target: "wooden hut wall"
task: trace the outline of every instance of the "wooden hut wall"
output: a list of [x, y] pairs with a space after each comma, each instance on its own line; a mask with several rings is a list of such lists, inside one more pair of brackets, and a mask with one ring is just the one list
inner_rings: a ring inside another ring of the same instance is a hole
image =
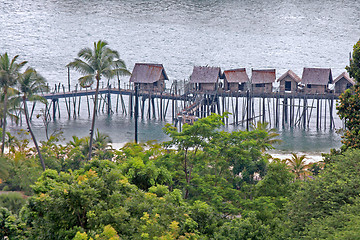
[[165, 81], [163, 80], [159, 80], [153, 83], [139, 83], [139, 89], [141, 90], [148, 91], [161, 92], [165, 90]]
[[217, 87], [217, 83], [200, 83], [200, 90], [203, 91], [214, 91], [217, 89], [216, 85]]
[[225, 82], [224, 86], [225, 84], [224, 89], [226, 91], [237, 92], [239, 89], [239, 83], [235, 82], [234, 84], [234, 82], [230, 82], [230, 83], [226, 81], [223, 82]]
[[324, 94], [326, 92], [327, 86], [323, 85], [307, 84], [305, 88], [304, 87], [304, 92], [310, 94]]
[[272, 91], [272, 83], [262, 83], [258, 84], [252, 84], [252, 92], [257, 94], [262, 93], [271, 93]]
[[342, 93], [347, 89], [351, 87], [352, 85], [351, 83], [344, 78], [341, 79], [335, 83], [335, 93], [341, 94]]
[[[298, 88], [298, 84], [294, 79], [289, 76], [286, 76], [285, 78], [280, 81], [280, 92], [290, 91], [292, 92], [296, 92]], [[290, 89], [286, 89], [286, 82], [291, 82], [287, 84], [290, 84]]]

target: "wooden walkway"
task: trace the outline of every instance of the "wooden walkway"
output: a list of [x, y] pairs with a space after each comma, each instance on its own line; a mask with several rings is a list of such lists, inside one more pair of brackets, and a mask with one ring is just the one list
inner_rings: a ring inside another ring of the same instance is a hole
[[[202, 92], [198, 91], [189, 91], [183, 86], [179, 86], [173, 83], [170, 89], [164, 92], [155, 92], [142, 90], [138, 90], [137, 97], [135, 95], [135, 91], [131, 88], [115, 88], [109, 87], [99, 89], [99, 100], [97, 114], [104, 113], [110, 114], [121, 112], [126, 116], [135, 117], [136, 98], [138, 101], [138, 117], [144, 118], [164, 120], [169, 118], [176, 123], [184, 119], [193, 119], [205, 117], [213, 113], [221, 114], [225, 112], [231, 112], [230, 118], [225, 119], [226, 124], [239, 125], [246, 123], [247, 127], [256, 121], [268, 122], [275, 127], [283, 126], [310, 128], [308, 127], [325, 128], [329, 125], [329, 128], [335, 128], [334, 116], [336, 116], [335, 107], [338, 96], [332, 93], [318, 94], [308, 94], [300, 92], [277, 92], [256, 94], [251, 92], [232, 92], [219, 89], [215, 91]], [[76, 118], [82, 115], [85, 107], [87, 110], [87, 114], [90, 116], [94, 102], [95, 89], [76, 90], [65, 91], [65, 87], [60, 88], [60, 83], [54, 92], [43, 94], [43, 97], [51, 101], [47, 105], [45, 110], [50, 120], [60, 117], [60, 110], [64, 110], [64, 104], [68, 118]], [[316, 121], [316, 125], [310, 122]], [[35, 106], [33, 105], [32, 114]], [[80, 103], [86, 101], [83, 105]], [[115, 104], [111, 103], [115, 100]]]
[[[90, 96], [95, 95], [96, 90], [95, 89], [92, 89], [88, 90], [77, 90], [62, 92], [58, 92], [48, 93], [42, 94], [43, 97], [49, 100], [56, 100], [64, 98], [80, 97], [85, 96]], [[165, 92], [161, 93], [145, 91], [139, 91], [139, 96], [147, 96], [151, 95], [151, 96], [156, 98], [161, 97], [164, 99], [176, 99], [180, 100], [184, 98], [184, 96], [167, 93]], [[127, 95], [133, 95], [135, 94], [134, 90], [128, 89], [106, 88], [101, 88], [103, 89], [99, 89], [99, 94], [106, 94]]]

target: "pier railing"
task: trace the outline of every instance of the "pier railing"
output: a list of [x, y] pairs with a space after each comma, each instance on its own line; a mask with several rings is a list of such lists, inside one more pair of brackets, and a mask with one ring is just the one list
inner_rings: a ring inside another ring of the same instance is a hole
[[[142, 89], [138, 90], [139, 114], [141, 118], [156, 118], [162, 120], [170, 120], [176, 123], [180, 120], [188, 118], [194, 119], [207, 116], [212, 113], [221, 113], [228, 112], [232, 114], [225, 120], [226, 124], [239, 125], [248, 125], [258, 121], [269, 122], [271, 126], [278, 127], [283, 126], [308, 128], [312, 127], [321, 128], [335, 128], [334, 114], [337, 97], [339, 96], [332, 93], [316, 94], [309, 94], [301, 92], [287, 92], [253, 93], [249, 91], [225, 91], [221, 89], [214, 91], [194, 91], [186, 81], [173, 81], [170, 87], [161, 93]], [[44, 97], [49, 100], [45, 110], [51, 120], [61, 116], [60, 111], [66, 111], [68, 118], [75, 118], [80, 116], [85, 110], [90, 117], [95, 93], [95, 89], [90, 88], [82, 89], [77, 85], [70, 92], [64, 85], [56, 84], [49, 93], [43, 93]], [[135, 96], [134, 85], [124, 83], [122, 87], [120, 83], [116, 86], [101, 84], [99, 91], [99, 101], [98, 114], [103, 113], [107, 114], [120, 113], [130, 117], [134, 117]], [[85, 107], [81, 103], [86, 100]]]

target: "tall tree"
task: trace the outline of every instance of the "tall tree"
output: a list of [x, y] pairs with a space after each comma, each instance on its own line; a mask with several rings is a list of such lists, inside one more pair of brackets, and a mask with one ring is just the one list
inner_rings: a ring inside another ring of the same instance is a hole
[[345, 67], [349, 73], [349, 75], [355, 79], [356, 83], [352, 88], [346, 90], [339, 98], [339, 103], [337, 106], [338, 114], [341, 120], [345, 120], [346, 130], [343, 137], [342, 143], [344, 144], [342, 148], [344, 150], [348, 148], [360, 148], [360, 99], [360, 39], [354, 46], [353, 50], [353, 54], [352, 58], [350, 62], [350, 66]]
[[79, 82], [82, 87], [90, 87], [96, 80], [96, 86], [94, 106], [92, 121], [90, 132], [90, 137], [88, 161], [91, 159], [93, 140], [95, 121], [97, 109], [99, 87], [99, 83], [102, 76], [107, 78], [111, 78], [117, 74], [120, 75], [130, 75], [130, 72], [126, 68], [125, 62], [119, 58], [119, 53], [107, 47], [108, 44], [104, 41], [99, 40], [98, 42], [94, 42], [94, 49], [84, 48], [79, 51], [78, 56], [74, 61], [69, 63], [67, 66], [73, 68], [85, 76], [79, 77]]
[[[28, 62], [24, 61], [18, 64], [16, 61], [19, 55], [16, 55], [11, 61], [7, 53], [6, 53], [2, 55], [0, 55], [0, 87], [2, 88], [4, 95], [3, 117], [3, 121], [2, 125], [3, 133], [7, 132], [6, 131], [6, 125], [7, 109], [8, 93], [8, 89], [16, 84], [21, 68]], [[5, 144], [5, 135], [7, 134], [2, 134], [2, 141], [1, 154], [5, 153], [4, 152]]]
[[217, 128], [223, 125], [222, 119], [224, 116], [213, 114], [205, 118], [200, 119], [192, 125], [184, 124], [183, 128], [180, 133], [177, 128], [172, 126], [168, 124], [164, 127], [163, 131], [173, 139], [163, 144], [167, 147], [177, 147], [177, 157], [174, 159], [177, 159], [181, 166], [184, 178], [185, 178], [185, 198], [188, 198], [189, 194], [189, 188], [191, 184], [191, 180], [193, 179], [193, 172], [197, 158], [199, 153], [209, 142], [215, 135]]
[[360, 40], [354, 45], [353, 49], [353, 53], [352, 58], [350, 61], [350, 66], [347, 66], [346, 69], [349, 73], [350, 77], [354, 78], [358, 84], [359, 82], [360, 84]]
[[45, 171], [45, 164], [37, 142], [34, 134], [31, 128], [31, 124], [30, 123], [28, 110], [26, 101], [40, 101], [46, 104], [46, 99], [41, 96], [36, 94], [42, 91], [47, 91], [48, 87], [46, 85], [46, 80], [38, 73], [32, 68], [28, 68], [25, 72], [19, 75], [18, 82], [18, 88], [21, 95], [20, 99], [22, 103], [25, 117], [28, 130], [31, 136], [39, 156], [40, 162], [44, 171]]

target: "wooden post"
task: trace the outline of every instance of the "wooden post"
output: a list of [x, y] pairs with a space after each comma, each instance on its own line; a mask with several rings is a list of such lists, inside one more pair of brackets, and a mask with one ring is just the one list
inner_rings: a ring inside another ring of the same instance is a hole
[[323, 102], [321, 97], [320, 102], [320, 118], [319, 116], [320, 124], [320, 130], [322, 127], [322, 114], [323, 110], [322, 112]]
[[138, 84], [135, 84], [135, 114], [134, 112], [135, 118], [135, 143], [138, 143]]
[[330, 101], [330, 114], [329, 112], [330, 116], [330, 129], [333, 129], [333, 103], [334, 97], [332, 94]]
[[[222, 97], [222, 113], [226, 112], [225, 111], [225, 104], [226, 98], [224, 94]], [[225, 122], [225, 119], [222, 120]]]
[[247, 111], [246, 109], [247, 113], [246, 126], [246, 130], [249, 131], [249, 126], [250, 110], [250, 96], [249, 91], [248, 89], [246, 93], [247, 103]]
[[160, 120], [163, 121], [164, 120], [163, 117], [163, 104], [162, 93], [161, 91], [160, 98]]
[[76, 98], [77, 90], [77, 86], [76, 84], [75, 92], [73, 96], [73, 117], [76, 118]]
[[152, 118], [151, 117], [151, 95], [149, 95], [148, 100], [148, 119]]
[[130, 117], [134, 116], [133, 115], [133, 96], [132, 91], [129, 96], [129, 105]]
[[324, 115], [324, 129], [326, 129], [327, 117], [327, 110], [326, 112], [327, 106], [327, 101], [325, 97], [325, 105], [324, 110], [325, 108]]
[[56, 117], [56, 99], [52, 99], [53, 109], [53, 119], [57, 118]]
[[[64, 99], [65, 101], [68, 114], [68, 118], [70, 118], [71, 117], [70, 112], [70, 111], [67, 100], [66, 98]], [[65, 92], [64, 85], [62, 85], [63, 89], [64, 94]]]
[[304, 96], [303, 107], [303, 126], [305, 130], [306, 128], [306, 119], [307, 113], [306, 115], [307, 111], [307, 101], [306, 96]]
[[286, 97], [288, 96], [284, 97], [284, 110], [283, 114], [286, 116], [284, 116], [285, 120], [285, 124], [289, 123], [288, 122], [288, 97]]
[[108, 101], [107, 106], [108, 104], [107, 109], [107, 114], [110, 115], [111, 113], [111, 97], [110, 90], [108, 87], [108, 91], [107, 98]]
[[[81, 100], [81, 96], [79, 96], [79, 100], [78, 104], [79, 102], [78, 107], [78, 113], [77, 113], [79, 117], [80, 115], [80, 110]], [[58, 110], [59, 112], [59, 109]]]
[[275, 120], [275, 125], [278, 129], [279, 123], [279, 96], [277, 93], [276, 98], [276, 111], [275, 115], [276, 121]]
[[[89, 118], [90, 116], [90, 106], [89, 99], [88, 95], [86, 95], [87, 99], [87, 103], [88, 113]], [[87, 89], [86, 90], [87, 92]]]
[[143, 96], [142, 97], [141, 112], [141, 116], [142, 120], [144, 117], [144, 111], [146, 98]]
[[264, 123], [266, 119], [266, 108], [265, 101], [265, 97], [266, 96], [262, 95], [262, 123]]
[[153, 114], [151, 115], [153, 115], [153, 119], [156, 119], [156, 114], [155, 101], [155, 97], [152, 97], [151, 99], [153, 111], [152, 110]]
[[236, 103], [235, 108], [236, 124], [237, 126], [238, 124], [238, 113], [239, 115], [238, 110], [238, 96], [236, 95], [235, 99]]
[[319, 129], [319, 117], [320, 117], [319, 113], [320, 109], [319, 100], [319, 95], [317, 95], [317, 107], [316, 122], [316, 128]]

